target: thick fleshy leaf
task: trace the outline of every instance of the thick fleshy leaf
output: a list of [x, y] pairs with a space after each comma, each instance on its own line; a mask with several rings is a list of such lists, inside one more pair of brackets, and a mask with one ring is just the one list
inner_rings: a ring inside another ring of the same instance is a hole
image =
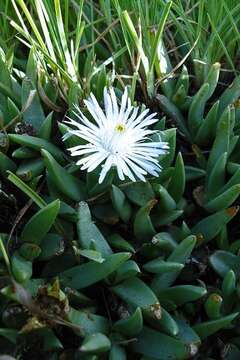
[[112, 288], [113, 292], [115, 293], [128, 303], [137, 307], [142, 307], [140, 308], [146, 309], [153, 305], [157, 304], [158, 300], [156, 296], [153, 292], [144, 282], [139, 279], [135, 277], [131, 278]]
[[223, 226], [227, 224], [237, 213], [239, 208], [235, 206], [215, 213], [203, 219], [192, 228], [192, 233], [203, 237], [203, 241], [209, 241], [213, 239], [221, 230]]
[[221, 312], [222, 302], [223, 304], [223, 299], [219, 294], [215, 293], [211, 293], [205, 302], [204, 306], [205, 310], [206, 313], [209, 319], [216, 319], [221, 317], [222, 316]]
[[[41, 126], [45, 119], [44, 113], [41, 105], [39, 97], [37, 92], [35, 91], [35, 93], [31, 102], [31, 103], [28, 108], [24, 111], [23, 116], [25, 122], [31, 125], [34, 129], [38, 130], [40, 126]], [[22, 99], [21, 99], [23, 106], [27, 102], [30, 95], [30, 92], [35, 89], [35, 87], [31, 80], [27, 77], [26, 76], [23, 80], [22, 85]]]
[[25, 181], [29, 181], [35, 177], [36, 177], [42, 173], [44, 169], [44, 164], [42, 159], [40, 158], [36, 159], [34, 159], [26, 160], [22, 161], [18, 168], [16, 172], [16, 175], [20, 178]]
[[103, 257], [112, 254], [112, 251], [107, 241], [103, 236], [95, 224], [92, 220], [90, 211], [89, 207], [87, 203], [82, 201], [79, 204], [77, 216], [77, 227], [79, 244], [83, 249], [88, 250], [94, 247], [95, 250], [101, 253]]
[[183, 319], [181, 319], [174, 317], [175, 320], [178, 326], [179, 330], [178, 335], [177, 333], [177, 338], [182, 341], [186, 344], [190, 345], [193, 349], [194, 352], [194, 345], [196, 353], [198, 350], [198, 348], [201, 344], [201, 340], [199, 336], [198, 335], [188, 323], [188, 322]]
[[112, 185], [112, 187], [111, 196], [113, 205], [116, 211], [120, 217], [124, 222], [128, 222], [129, 218], [130, 220], [131, 212], [131, 207], [129, 203], [126, 198], [125, 194], [123, 193], [121, 189], [120, 189], [114, 185]]
[[35, 243], [40, 245], [41, 241], [52, 227], [54, 223], [58, 213], [59, 212], [60, 204], [59, 200], [56, 200], [51, 203], [37, 212], [28, 222], [25, 226], [23, 230], [21, 235], [21, 239], [26, 242]]
[[64, 161], [64, 155], [62, 151], [57, 147], [53, 144], [44, 139], [35, 137], [28, 135], [8, 134], [10, 141], [14, 142], [23, 146], [29, 147], [40, 152], [43, 149], [51, 154], [55, 159], [61, 163], [65, 162]]
[[[177, 262], [181, 264], [185, 263], [189, 257], [196, 243], [196, 237], [191, 235], [180, 242], [172, 252], [167, 259], [167, 261]], [[152, 283], [152, 287], [156, 293], [161, 292], [161, 290], [166, 288], [173, 284], [174, 280], [175, 281], [179, 274], [181, 270], [177, 270], [179, 271], [176, 271], [155, 276]]]
[[111, 342], [107, 336], [101, 333], [93, 333], [95, 334], [88, 335], [84, 340], [80, 348], [80, 351], [84, 353], [88, 353], [95, 354], [104, 353], [110, 350], [111, 346]]
[[210, 262], [215, 271], [222, 277], [225, 277], [230, 270], [234, 271], [234, 272], [238, 277], [240, 274], [240, 257], [229, 252], [220, 250], [216, 250], [210, 257]]
[[201, 339], [204, 339], [209, 336], [215, 333], [221, 329], [223, 328], [227, 328], [232, 322], [239, 314], [240, 313], [233, 313], [233, 314], [223, 317], [220, 318], [220, 319], [203, 322], [199, 324], [197, 324], [193, 327], [194, 331], [198, 334]]
[[26, 243], [23, 243], [19, 249], [19, 252], [21, 256], [27, 260], [32, 261], [36, 258], [41, 254], [41, 249], [38, 245], [33, 243], [29, 243], [25, 242]]
[[54, 256], [57, 255], [59, 256], [64, 250], [64, 244], [63, 237], [60, 235], [53, 233], [49, 233], [42, 239], [41, 244], [41, 253], [39, 257], [39, 260], [41, 260], [45, 261], [50, 259]]
[[134, 224], [134, 233], [137, 239], [142, 242], [149, 240], [154, 236], [156, 232], [152, 223], [150, 216], [150, 212], [157, 202], [157, 200], [153, 199], [144, 206], [140, 208], [135, 217]]
[[231, 114], [227, 113], [228, 116], [222, 116], [218, 125], [216, 137], [213, 144], [208, 160], [207, 166], [207, 170], [208, 174], [210, 174], [219, 158], [224, 153], [229, 151], [230, 126], [230, 115]]
[[215, 198], [208, 202], [204, 205], [205, 209], [211, 212], [219, 211], [220, 210], [225, 209], [229, 206], [237, 199], [240, 194], [240, 184], [235, 184], [237, 185], [234, 185], [230, 188]]
[[183, 269], [184, 265], [180, 263], [168, 261], [165, 261], [161, 258], [156, 258], [144, 264], [143, 268], [147, 271], [158, 274], [164, 274], [164, 273], [180, 271]]
[[126, 185], [123, 189], [124, 192], [131, 202], [132, 202], [137, 205], [142, 206], [146, 205], [148, 202], [154, 199], [154, 192], [149, 182], [135, 182], [137, 183], [132, 183], [128, 185]]
[[176, 160], [173, 174], [172, 175], [170, 182], [168, 186], [168, 191], [175, 201], [178, 203], [182, 196], [184, 192], [185, 186], [185, 172], [184, 165], [181, 153], [179, 153]]
[[108, 256], [103, 263], [98, 263], [94, 261], [90, 261], [87, 263], [73, 267], [59, 274], [59, 278], [64, 285], [71, 287], [75, 289], [79, 289], [87, 287], [93, 284], [106, 278], [110, 274], [116, 270], [119, 266], [129, 259], [130, 255], [129, 253], [119, 253]]
[[219, 104], [219, 100], [213, 104], [213, 105], [209, 111], [205, 119], [202, 119], [202, 122], [197, 133], [195, 137], [195, 141], [199, 146], [209, 144], [212, 140], [216, 132], [217, 122], [218, 119], [217, 116]]
[[0, 153], [0, 174], [6, 177], [7, 175], [7, 171], [10, 171], [15, 172], [17, 165], [6, 155], [1, 152]]
[[173, 286], [166, 289], [162, 289], [158, 294], [158, 298], [161, 304], [166, 307], [166, 309], [170, 308], [171, 310], [171, 304], [173, 304], [177, 306], [183, 305], [185, 303], [197, 300], [202, 297], [207, 293], [206, 289], [202, 287], [190, 285], [176, 285], [178, 286]]
[[68, 197], [72, 200], [77, 201], [83, 200], [86, 196], [86, 191], [85, 184], [76, 177], [70, 174], [61, 166], [57, 162], [49, 152], [43, 149], [41, 152], [44, 159], [44, 162], [48, 171], [48, 173], [58, 190]]
[[131, 337], [135, 336], [141, 332], [142, 331], [143, 323], [142, 311], [141, 311], [140, 307], [138, 307], [133, 314], [128, 317], [124, 319], [119, 320], [113, 324], [113, 329], [116, 331], [121, 333], [126, 336]]
[[133, 344], [133, 348], [136, 352], [151, 358], [162, 360], [181, 360], [189, 358], [192, 354], [192, 350], [190, 345], [186, 346], [182, 341], [146, 327], [145, 326], [140, 334], [137, 338], [137, 342]]
[[102, 316], [96, 315], [91, 313], [91, 314], [85, 311], [77, 310], [73, 308], [70, 308], [70, 310], [66, 317], [67, 317], [68, 322], [69, 321], [73, 324], [78, 326], [79, 330], [75, 329], [77, 330], [75, 332], [79, 335], [83, 337], [99, 332], [106, 334], [108, 333], [109, 329], [109, 327], [107, 319]]
[[132, 260], [128, 260], [118, 268], [115, 274], [114, 281], [116, 283], [120, 282], [137, 275], [137, 274], [141, 272], [139, 267], [136, 262]]
[[152, 317], [148, 316], [147, 318], [145, 315], [146, 322], [152, 326], [155, 329], [159, 330], [159, 331], [171, 336], [175, 336], [174, 337], [179, 333], [179, 328], [176, 321], [174, 319], [169, 312], [162, 307], [161, 308], [161, 318], [156, 321], [156, 319]]
[[18, 251], [14, 251], [16, 252], [12, 255], [11, 262], [11, 268], [14, 276], [17, 282], [22, 283], [31, 278], [32, 274], [32, 263], [21, 256]]
[[188, 119], [188, 125], [191, 133], [194, 137], [197, 132], [200, 126], [202, 118], [203, 118], [204, 110], [206, 102], [209, 96], [210, 90], [210, 86], [208, 83], [204, 83], [202, 86], [194, 96], [189, 110]]

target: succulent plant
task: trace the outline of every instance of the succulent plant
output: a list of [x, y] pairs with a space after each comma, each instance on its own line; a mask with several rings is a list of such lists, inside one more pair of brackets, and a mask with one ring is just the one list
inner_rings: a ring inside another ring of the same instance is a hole
[[[34, 51], [30, 51], [25, 73], [18, 73], [4, 53], [0, 51], [0, 100], [1, 118], [0, 151], [0, 349], [17, 358], [40, 356], [48, 359], [124, 359], [128, 358], [153, 359], [211, 359], [218, 354], [227, 359], [239, 357], [239, 277], [240, 273], [238, 227], [238, 198], [240, 193], [239, 130], [239, 76], [219, 97], [219, 79], [220, 67], [218, 63], [207, 69], [204, 83], [195, 93], [185, 65], [177, 78], [166, 79], [161, 85], [162, 94], [156, 94], [148, 104], [158, 110], [159, 120], [152, 125], [151, 140], [167, 142], [170, 150], [158, 158], [163, 170], [156, 176], [148, 176], [146, 181], [121, 181], [111, 168], [99, 184], [100, 166], [90, 172], [81, 171], [69, 154], [68, 149], [83, 144], [82, 139], [76, 135], [69, 136], [70, 128], [64, 120], [66, 114], [74, 119], [76, 114], [72, 104], [78, 101], [79, 92], [72, 89], [64, 93], [64, 100], [71, 105], [68, 110], [46, 73], [40, 74]], [[105, 86], [112, 84], [104, 67], [86, 84], [85, 93], [93, 92], [101, 105]], [[149, 94], [154, 95], [152, 74], [156, 59], [154, 52], [148, 77]], [[115, 90], [119, 100], [123, 92], [120, 83], [116, 82]], [[91, 115], [80, 101], [80, 109], [86, 117], [92, 120]], [[169, 5], [165, 9], [165, 18], [170, 9]], [[213, 335], [220, 339], [213, 344]], [[146, 110], [143, 104], [139, 111]], [[160, 26], [158, 41], [162, 30]]]

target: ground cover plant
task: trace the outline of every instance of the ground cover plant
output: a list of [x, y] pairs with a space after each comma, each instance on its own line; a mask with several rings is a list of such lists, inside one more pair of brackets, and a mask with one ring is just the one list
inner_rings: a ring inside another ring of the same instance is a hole
[[0, 305], [0, 359], [161, 359], [239, 359], [240, 349], [239, 322], [240, 315], [239, 300], [240, 250], [239, 217], [240, 174], [240, 78], [238, 74], [239, 22], [239, 5], [237, 1], [150, 1], [16, 0], [0, 2]]

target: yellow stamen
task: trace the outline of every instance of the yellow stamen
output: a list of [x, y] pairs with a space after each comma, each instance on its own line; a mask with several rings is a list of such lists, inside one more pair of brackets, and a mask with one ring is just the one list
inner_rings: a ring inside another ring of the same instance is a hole
[[116, 131], [121, 133], [125, 131], [125, 126], [124, 125], [120, 123], [121, 124], [117, 124], [115, 128], [115, 132]]

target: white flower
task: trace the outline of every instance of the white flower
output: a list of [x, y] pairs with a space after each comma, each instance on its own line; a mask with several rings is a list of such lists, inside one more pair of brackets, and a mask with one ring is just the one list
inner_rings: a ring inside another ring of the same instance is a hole
[[115, 167], [119, 176], [120, 180], [124, 180], [125, 176], [136, 182], [136, 178], [145, 181], [145, 177], [148, 173], [154, 176], [158, 176], [161, 169], [159, 162], [159, 155], [164, 154], [168, 148], [167, 143], [161, 141], [160, 135], [158, 141], [151, 141], [150, 135], [158, 132], [148, 129], [148, 126], [158, 121], [156, 118], [156, 113], [150, 114], [148, 108], [139, 114], [139, 107], [132, 107], [126, 88], [122, 97], [120, 108], [118, 105], [116, 96], [112, 88], [108, 91], [105, 87], [104, 92], [104, 111], [102, 110], [93, 94], [91, 94], [89, 99], [84, 101], [88, 110], [94, 119], [94, 123], [86, 118], [77, 106], [75, 114], [78, 118], [79, 122], [70, 119], [66, 122], [76, 128], [76, 130], [70, 130], [70, 134], [65, 135], [64, 139], [73, 134], [85, 140], [87, 144], [75, 146], [69, 149], [72, 156], [79, 156], [81, 157], [76, 164], [81, 166], [81, 169], [91, 172], [102, 163], [102, 168], [99, 179], [101, 184], [111, 167]]

